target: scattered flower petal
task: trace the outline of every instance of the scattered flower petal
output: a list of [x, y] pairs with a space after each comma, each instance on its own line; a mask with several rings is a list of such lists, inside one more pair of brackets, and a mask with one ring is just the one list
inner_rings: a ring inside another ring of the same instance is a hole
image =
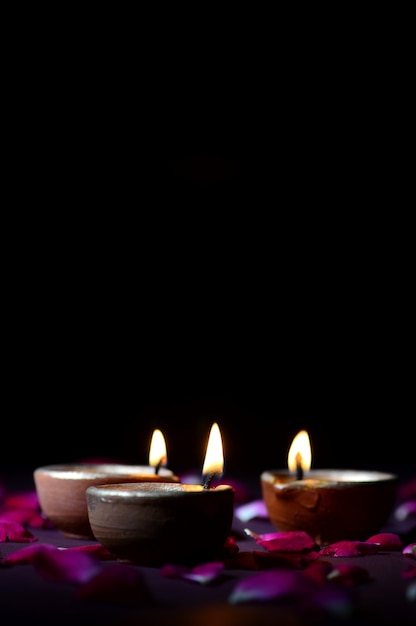
[[6, 521], [4, 520], [14, 521], [26, 526], [33, 528], [43, 528], [48, 529], [55, 528], [55, 525], [43, 514], [35, 510], [22, 508], [18, 508], [14, 509], [7, 509], [0, 514], [0, 521]]
[[270, 601], [280, 599], [288, 599], [297, 600], [303, 595], [308, 593], [316, 589], [316, 585], [306, 578], [300, 572], [292, 570], [274, 570], [263, 572], [241, 580], [235, 586], [228, 599], [229, 604], [237, 604], [246, 602], [261, 601]]
[[101, 544], [97, 543], [98, 544], [93, 544], [61, 548], [58, 549], [65, 550], [76, 552], [82, 552], [90, 554], [100, 560], [114, 560], [117, 558], [110, 551]]
[[416, 514], [416, 500], [409, 500], [411, 501], [406, 501], [401, 504], [395, 509], [394, 514], [395, 519], [399, 521], [403, 521], [407, 519], [411, 516]]
[[78, 598], [117, 604], [130, 605], [142, 604], [148, 600], [150, 596], [144, 580], [138, 568], [125, 564], [119, 564], [101, 570], [84, 584], [78, 588], [77, 593]]
[[[316, 616], [321, 615], [330, 615], [337, 618], [336, 624], [346, 623], [346, 620], [353, 618], [355, 609], [352, 597], [350, 591], [343, 588], [331, 586], [325, 586], [317, 589], [315, 593], [309, 594], [303, 598], [300, 604], [301, 610], [309, 616], [312, 614]], [[342, 619], [342, 622], [338, 622], [338, 619]]]
[[269, 533], [257, 535], [248, 529], [245, 529], [246, 534], [254, 538], [257, 543], [269, 551], [298, 552], [313, 550], [318, 547], [313, 538], [307, 533], [303, 531], [293, 531]]
[[11, 554], [4, 559], [5, 564], [31, 564], [45, 578], [52, 581], [61, 581], [81, 583], [87, 582], [100, 571], [101, 566], [97, 559], [86, 553], [72, 551], [70, 550], [62, 550], [49, 544], [36, 544], [38, 545], [29, 546]]
[[320, 555], [323, 555], [339, 557], [344, 557], [361, 556], [367, 554], [373, 554], [378, 552], [380, 548], [379, 544], [375, 543], [355, 541], [340, 541], [321, 548]]
[[29, 491], [9, 494], [6, 496], [4, 504], [5, 508], [17, 508], [30, 509], [39, 511], [40, 507], [38, 498], [37, 493], [34, 489]]
[[225, 567], [224, 562], [209, 562], [190, 568], [184, 567], [184, 566], [168, 564], [161, 568], [161, 572], [162, 576], [172, 578], [180, 578], [203, 584], [207, 584], [218, 578], [218, 577], [223, 571]]
[[416, 543], [411, 543], [409, 544], [403, 548], [402, 553], [404, 555], [411, 558], [415, 558], [416, 560]]
[[237, 569], [260, 570], [276, 568], [300, 569], [305, 567], [312, 561], [318, 558], [318, 552], [298, 553], [285, 553], [257, 551], [243, 551], [227, 559], [224, 560], [225, 566], [231, 569]]
[[398, 499], [400, 502], [413, 499], [416, 500], [416, 477], [407, 481], [399, 486], [398, 491]]
[[407, 579], [411, 579], [416, 578], [416, 567], [411, 567], [411, 568], [404, 570], [401, 572], [402, 578]]
[[245, 504], [243, 504], [235, 508], [235, 515], [240, 521], [245, 522], [249, 521], [253, 519], [268, 519], [268, 514], [267, 509], [265, 503], [263, 499], [258, 499]]
[[28, 543], [37, 541], [36, 537], [20, 523], [12, 520], [0, 520], [0, 542], [11, 542]]
[[224, 551], [230, 555], [235, 554], [239, 552], [239, 547], [234, 536], [229, 536], [226, 540], [224, 546]]
[[398, 534], [385, 532], [386, 533], [380, 533], [373, 535], [367, 539], [367, 542], [372, 543], [379, 543], [380, 549], [385, 550], [398, 551], [403, 549], [403, 543], [401, 539]]
[[351, 587], [371, 580], [369, 572], [364, 568], [353, 564], [339, 563], [333, 567], [333, 569], [328, 573], [327, 580], [342, 584], [344, 586]]

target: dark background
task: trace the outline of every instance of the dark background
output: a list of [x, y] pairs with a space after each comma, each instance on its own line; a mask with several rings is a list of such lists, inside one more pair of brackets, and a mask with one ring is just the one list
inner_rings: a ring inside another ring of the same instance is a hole
[[3, 213], [2, 348], [2, 423], [0, 466], [6, 471], [94, 457], [108, 457], [146, 464], [152, 429], [160, 427], [166, 436], [170, 468], [177, 472], [201, 469], [210, 427], [217, 420], [224, 438], [226, 474], [260, 473], [263, 469], [286, 466], [288, 448], [297, 431], [306, 427], [312, 440], [314, 467], [414, 468], [414, 447], [410, 436], [414, 412], [414, 273], [412, 269], [414, 234], [408, 200], [413, 176], [407, 156], [408, 81], [386, 62], [354, 64], [347, 54], [331, 64], [329, 57], [303, 58], [294, 71], [283, 62], [260, 67], [232, 51], [217, 63], [207, 50], [206, 56], [165, 58], [156, 71], [141, 59], [126, 66], [92, 54], [78, 62], [70, 53], [55, 62], [49, 52], [23, 61], [8, 96], [9, 111], [4, 121], [8, 210]]

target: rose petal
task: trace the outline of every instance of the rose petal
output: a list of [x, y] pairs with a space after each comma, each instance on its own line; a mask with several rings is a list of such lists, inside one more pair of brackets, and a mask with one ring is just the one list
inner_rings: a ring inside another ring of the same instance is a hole
[[259, 499], [250, 502], [239, 506], [235, 508], [235, 515], [240, 521], [245, 522], [249, 521], [253, 519], [268, 519], [268, 514], [267, 509], [265, 503], [263, 499]]
[[333, 569], [328, 573], [327, 580], [336, 582], [348, 587], [354, 586], [371, 580], [369, 572], [364, 568], [353, 564], [339, 563], [333, 567]]
[[37, 538], [28, 530], [24, 526], [18, 522], [10, 520], [0, 520], [0, 542], [11, 542], [28, 543], [37, 541]]
[[308, 567], [304, 570], [303, 574], [308, 578], [314, 582], [320, 585], [325, 584], [331, 571], [333, 571], [334, 567], [332, 564], [327, 561], [321, 560], [316, 560], [311, 562]]
[[5, 508], [18, 508], [29, 509], [39, 511], [40, 507], [37, 492], [33, 490], [24, 492], [8, 494], [5, 499]]
[[233, 569], [264, 570], [266, 569], [277, 568], [300, 569], [305, 567], [312, 561], [318, 558], [318, 553], [314, 552], [302, 553], [285, 553], [257, 551], [243, 551], [224, 560], [226, 568]]
[[69, 551], [78, 552], [84, 552], [92, 555], [100, 560], [114, 560], [117, 558], [110, 551], [101, 544], [97, 543], [98, 544], [93, 544], [63, 548], [58, 549], [64, 549]]
[[239, 551], [239, 547], [237, 543], [235, 537], [231, 536], [226, 539], [224, 546], [224, 551], [228, 554], [232, 555], [238, 553]]
[[[315, 593], [309, 594], [302, 598], [300, 606], [301, 610], [309, 616], [313, 614], [316, 618], [320, 615], [330, 615], [336, 617], [336, 624], [347, 623], [347, 620], [353, 618], [355, 609], [353, 599], [349, 590], [343, 588], [331, 586], [324, 586], [317, 589]], [[338, 621], [340, 617], [343, 621]]]
[[218, 577], [223, 571], [225, 567], [224, 562], [209, 562], [190, 568], [169, 564], [166, 565], [161, 568], [161, 573], [163, 577], [180, 578], [203, 584], [207, 584], [218, 578]]
[[411, 568], [402, 571], [401, 574], [402, 578], [407, 579], [411, 579], [416, 578], [416, 567], [409, 567]]
[[244, 529], [246, 533], [254, 538], [257, 543], [269, 551], [299, 552], [317, 549], [317, 545], [313, 538], [307, 533], [303, 531], [293, 531], [269, 533], [257, 535], [248, 529]]
[[404, 521], [409, 517], [416, 514], [416, 500], [410, 500], [404, 502], [395, 509], [394, 514], [395, 519], [399, 521]]
[[407, 481], [399, 486], [398, 491], [398, 500], [401, 501], [412, 500], [412, 499], [416, 500], [416, 477]]
[[149, 592], [141, 573], [138, 568], [125, 564], [117, 564], [101, 571], [77, 589], [77, 598], [127, 605], [141, 604], [149, 599]]
[[361, 556], [367, 554], [373, 554], [379, 551], [380, 546], [376, 543], [353, 541], [340, 541], [321, 548], [320, 555], [342, 557]]
[[271, 570], [240, 580], [235, 586], [228, 599], [229, 604], [237, 604], [246, 602], [265, 601], [269, 601], [279, 599], [288, 599], [297, 600], [303, 595], [308, 593], [316, 589], [316, 585], [306, 578], [300, 572], [292, 570]]
[[404, 555], [411, 558], [415, 558], [416, 560], [416, 543], [410, 543], [403, 548], [402, 553]]
[[398, 534], [392, 533], [386, 533], [380, 533], [373, 535], [367, 539], [367, 542], [372, 543], [377, 543], [380, 545], [380, 549], [386, 550], [397, 551], [402, 550], [403, 546], [402, 541]]
[[0, 514], [0, 521], [6, 521], [4, 520], [14, 521], [26, 526], [33, 528], [44, 528], [46, 529], [55, 528], [54, 524], [40, 512], [30, 509], [18, 508], [16, 509], [7, 509]]
[[36, 544], [22, 549], [7, 556], [4, 561], [7, 564], [32, 564], [37, 571], [45, 578], [52, 581], [63, 581], [81, 583], [88, 581], [100, 571], [101, 566], [97, 560], [88, 554], [69, 550], [62, 550], [49, 544]]

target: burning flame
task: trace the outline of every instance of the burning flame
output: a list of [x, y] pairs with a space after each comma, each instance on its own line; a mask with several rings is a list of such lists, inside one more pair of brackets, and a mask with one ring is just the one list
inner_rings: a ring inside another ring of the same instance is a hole
[[222, 475], [224, 467], [223, 447], [222, 442], [221, 434], [217, 423], [213, 423], [210, 433], [206, 453], [202, 474], [204, 475], [213, 474]]
[[166, 445], [164, 437], [162, 433], [159, 429], [155, 429], [153, 433], [150, 447], [149, 458], [149, 465], [153, 467], [157, 467], [161, 465], [167, 465], [167, 454]]
[[311, 466], [311, 447], [308, 432], [302, 429], [294, 438], [288, 453], [288, 467], [290, 471], [295, 472], [300, 468], [304, 471], [308, 471]]

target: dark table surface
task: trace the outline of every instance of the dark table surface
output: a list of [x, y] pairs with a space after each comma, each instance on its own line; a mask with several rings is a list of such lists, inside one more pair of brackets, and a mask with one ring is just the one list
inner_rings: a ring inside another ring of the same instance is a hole
[[[115, 602], [109, 599], [88, 600], [77, 597], [75, 584], [48, 580], [31, 565], [0, 566], [0, 601], [1, 623], [7, 625], [28, 620], [46, 624], [101, 624], [106, 625], [161, 624], [209, 626], [281, 623], [286, 624], [341, 624], [350, 621], [357, 625], [378, 624], [414, 625], [416, 621], [416, 600], [405, 597], [411, 581], [403, 576], [404, 571], [415, 566], [414, 560], [403, 555], [401, 551], [382, 551], [378, 553], [357, 557], [325, 557], [326, 561], [348, 563], [365, 568], [369, 575], [369, 580], [352, 587], [352, 615], [342, 617], [329, 613], [318, 615], [298, 610], [296, 603], [274, 601], [252, 602], [232, 605], [229, 601], [230, 595], [238, 582], [259, 572], [237, 566], [228, 563], [222, 575], [210, 584], [201, 584], [182, 579], [167, 578], [162, 575], [160, 568], [135, 566], [140, 572], [148, 591], [148, 599], [133, 603]], [[263, 549], [243, 530], [248, 527], [255, 533], [276, 532], [268, 520], [260, 517], [243, 522], [235, 515], [231, 534], [236, 538], [240, 554]], [[70, 547], [97, 544], [93, 541], [72, 539], [64, 536], [57, 529], [36, 529], [32, 531], [38, 542], [61, 547]], [[3, 489], [8, 493], [25, 493], [35, 488], [30, 475], [3, 477]], [[384, 529], [399, 534], [405, 544], [416, 541], [416, 523], [414, 519], [406, 524], [395, 522], [392, 516]], [[0, 544], [0, 564], [6, 556], [28, 545], [24, 543], [4, 542]], [[105, 560], [100, 562], [103, 569], [122, 565], [115, 560]], [[260, 495], [256, 486], [248, 494], [249, 501], [257, 499]], [[247, 495], [236, 501], [236, 508], [247, 499]], [[401, 485], [408, 484], [408, 477], [401, 479]]]

